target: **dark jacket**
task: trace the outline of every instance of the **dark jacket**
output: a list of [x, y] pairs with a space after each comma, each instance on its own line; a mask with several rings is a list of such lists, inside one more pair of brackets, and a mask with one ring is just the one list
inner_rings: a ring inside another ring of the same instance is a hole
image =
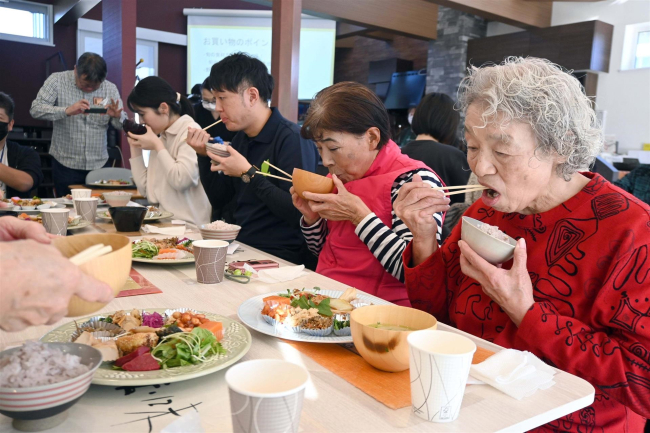
[[[27, 146], [23, 146], [15, 142], [7, 140], [6, 144], [8, 163], [9, 167], [25, 172], [31, 176], [33, 180], [33, 185], [30, 190], [38, 187], [43, 180], [43, 174], [41, 168], [41, 160], [36, 150]], [[21, 192], [6, 185], [6, 198], [19, 197], [26, 198], [28, 191]]]
[[[402, 153], [408, 155], [410, 158], [424, 162], [428, 166], [440, 177], [447, 186], [457, 186], [466, 185], [471, 173], [468, 166], [467, 159], [464, 153], [457, 148], [431, 140], [416, 140], [409, 143], [402, 147]], [[464, 202], [465, 198], [465, 194], [456, 194], [450, 196], [451, 204]]]
[[[222, 208], [233, 199], [237, 200], [234, 215], [235, 223], [242, 227], [237, 240], [256, 248], [294, 263], [305, 264], [305, 258], [309, 256], [299, 223], [301, 214], [293, 205], [290, 193], [291, 182], [284, 181], [256, 174], [247, 185], [238, 177], [232, 177], [216, 172], [210, 172], [210, 161], [208, 157], [198, 156], [201, 181], [213, 208]], [[253, 165], [260, 169], [265, 160], [291, 174], [295, 167], [314, 172], [318, 158], [315, 145], [311, 141], [300, 138], [300, 128], [283, 117], [277, 108], [272, 108], [271, 116], [257, 137], [249, 137], [242, 131], [238, 132], [230, 144]], [[282, 175], [271, 168], [270, 174]]]

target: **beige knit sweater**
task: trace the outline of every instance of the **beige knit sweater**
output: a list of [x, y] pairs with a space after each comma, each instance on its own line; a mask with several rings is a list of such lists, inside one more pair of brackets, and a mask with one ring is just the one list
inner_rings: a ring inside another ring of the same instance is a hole
[[210, 223], [211, 208], [206, 194], [200, 181], [198, 164], [196, 152], [184, 141], [187, 135], [188, 127], [201, 128], [189, 115], [183, 115], [159, 136], [165, 147], [161, 152], [151, 151], [147, 169], [142, 156], [131, 158], [130, 162], [134, 180], [141, 195], [145, 196], [150, 203], [158, 203], [161, 209], [173, 213], [175, 218], [199, 225]]

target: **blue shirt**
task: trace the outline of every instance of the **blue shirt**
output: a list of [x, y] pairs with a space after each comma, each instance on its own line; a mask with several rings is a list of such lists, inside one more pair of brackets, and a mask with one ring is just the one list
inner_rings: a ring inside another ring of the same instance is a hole
[[[201, 180], [213, 208], [222, 208], [234, 198], [237, 203], [234, 212], [235, 222], [242, 227], [236, 240], [294, 263], [305, 263], [302, 256], [306, 248], [300, 225], [301, 214], [293, 205], [290, 193], [292, 183], [256, 174], [247, 185], [238, 177], [232, 177], [219, 173], [210, 171], [210, 161], [208, 157], [199, 156], [199, 165]], [[272, 114], [265, 125], [256, 137], [249, 137], [242, 131], [238, 132], [232, 140], [231, 145], [247, 159], [249, 163], [259, 168], [265, 160], [291, 174], [294, 168], [300, 168], [311, 172], [315, 172], [318, 156], [316, 148], [312, 141], [301, 138], [299, 126], [284, 118], [277, 108], [272, 108]], [[282, 175], [271, 169], [272, 174]]]

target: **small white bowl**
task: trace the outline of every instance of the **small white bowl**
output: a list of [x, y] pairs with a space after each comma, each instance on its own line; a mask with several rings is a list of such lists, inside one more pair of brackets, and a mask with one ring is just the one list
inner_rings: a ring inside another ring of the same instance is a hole
[[114, 207], [126, 206], [132, 197], [132, 193], [118, 193], [120, 194], [112, 193], [104, 193], [103, 195], [106, 202], [109, 206]]
[[35, 210], [36, 208], [36, 206], [21, 206], [22, 210], [27, 211], [31, 210]]
[[480, 257], [493, 264], [500, 264], [510, 260], [513, 256], [516, 245], [516, 241], [512, 237], [508, 236], [508, 242], [497, 239], [482, 231], [478, 226], [481, 222], [475, 219], [468, 217], [462, 217], [461, 239], [465, 241]]
[[38, 210], [42, 210], [49, 209], [52, 207], [51, 204], [47, 203], [45, 203], [38, 206], [37, 207]]

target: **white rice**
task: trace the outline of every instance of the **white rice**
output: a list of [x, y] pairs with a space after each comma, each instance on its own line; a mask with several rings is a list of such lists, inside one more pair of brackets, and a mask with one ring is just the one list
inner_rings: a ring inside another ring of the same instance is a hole
[[39, 342], [26, 342], [19, 351], [14, 352], [10, 355], [0, 358], [0, 387], [22, 388], [46, 385], [60, 382], [77, 377], [89, 371], [90, 367], [81, 363], [81, 358], [75, 355], [63, 353], [60, 349], [49, 347]]
[[479, 223], [477, 226], [481, 231], [491, 236], [492, 237], [505, 242], [509, 242], [509, 237], [496, 226], [494, 226], [484, 223]]
[[238, 230], [240, 227], [237, 225], [229, 224], [221, 220], [218, 220], [211, 223], [205, 225], [205, 228], [211, 230]]

